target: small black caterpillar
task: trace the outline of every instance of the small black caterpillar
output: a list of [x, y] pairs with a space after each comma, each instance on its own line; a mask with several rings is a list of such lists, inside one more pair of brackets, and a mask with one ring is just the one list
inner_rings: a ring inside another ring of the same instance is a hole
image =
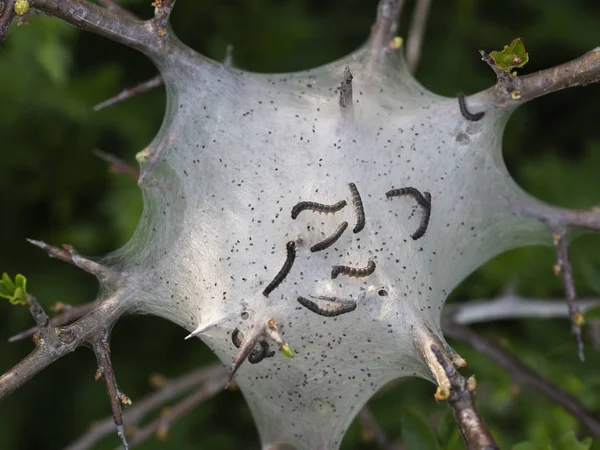
[[352, 301], [348, 301], [340, 302], [333, 306], [325, 307], [320, 307], [314, 302], [306, 298], [300, 296], [296, 299], [300, 304], [316, 314], [326, 317], [335, 317], [347, 313], [351, 312], [355, 310], [357, 306], [356, 302]]
[[429, 192], [424, 192], [424, 197], [428, 204], [426, 207], [424, 205], [421, 209], [422, 213], [419, 227], [417, 229], [411, 237], [414, 241], [422, 237], [425, 233], [427, 229], [429, 223], [431, 212], [431, 196]]
[[317, 252], [326, 249], [335, 243], [341, 236], [348, 226], [348, 223], [344, 221], [337, 229], [332, 235], [321, 241], [311, 247], [311, 252]]
[[235, 347], [239, 349], [242, 343], [241, 339], [239, 337], [239, 329], [237, 328], [232, 332], [231, 337], [232, 343], [233, 343]]
[[416, 189], [412, 187], [406, 187], [404, 188], [394, 189], [387, 192], [386, 195], [389, 198], [400, 196], [412, 196], [420, 207], [422, 212], [420, 224], [415, 233], [411, 236], [414, 241], [422, 237], [426, 231], [429, 223], [431, 212], [431, 194], [425, 191], [423, 195]]
[[465, 96], [462, 92], [458, 96], [459, 108], [462, 116], [466, 119], [472, 121], [477, 121], [481, 120], [484, 116], [486, 112], [471, 113], [468, 111], [465, 100]]
[[345, 275], [351, 277], [366, 277], [370, 275], [375, 271], [376, 265], [373, 260], [369, 260], [365, 268], [355, 268], [347, 266], [339, 265], [334, 265], [331, 272], [331, 278], [334, 279], [340, 274]]
[[296, 255], [296, 246], [294, 241], [289, 241], [286, 245], [287, 252], [287, 256], [285, 261], [282, 267], [270, 284], [263, 290], [263, 295], [267, 297], [271, 292], [281, 284], [290, 271], [294, 262]]
[[353, 231], [355, 233], [361, 232], [365, 225], [365, 215], [362, 200], [355, 183], [349, 183], [353, 203], [356, 215], [357, 215], [357, 221]]
[[273, 351], [269, 351], [271, 346], [264, 340], [259, 341], [260, 346], [260, 350], [257, 349], [253, 349], [248, 357], [248, 361], [252, 364], [256, 364], [262, 361], [263, 359], [273, 357], [276, 353]]
[[339, 211], [344, 208], [348, 203], [344, 200], [343, 200], [331, 205], [322, 204], [314, 202], [300, 202], [292, 208], [291, 218], [296, 219], [301, 212], [305, 210], [310, 210], [314, 212], [329, 214], [330, 213], [335, 213]]

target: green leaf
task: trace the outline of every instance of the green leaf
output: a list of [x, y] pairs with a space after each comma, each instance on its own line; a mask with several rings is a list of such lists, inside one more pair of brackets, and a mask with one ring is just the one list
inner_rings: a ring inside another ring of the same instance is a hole
[[26, 289], [26, 279], [23, 275], [19, 274], [15, 277], [15, 282], [4, 272], [0, 281], [0, 297], [8, 299], [13, 305], [28, 305], [28, 295]]
[[492, 51], [489, 55], [494, 61], [499, 68], [506, 72], [510, 72], [513, 68], [521, 68], [528, 62], [529, 58], [528, 54], [525, 49], [524, 45], [520, 38], [515, 38], [510, 45], [504, 47], [503, 51]]
[[441, 450], [436, 437], [423, 418], [412, 412], [408, 411], [401, 415], [401, 431], [402, 437], [405, 447], [409, 450]]
[[562, 437], [558, 442], [556, 446], [556, 450], [590, 450], [592, 442], [586, 439], [583, 441], [579, 441], [576, 436], [573, 430]]
[[589, 288], [597, 294], [600, 294], [600, 266], [597, 262], [593, 262], [586, 258], [581, 260], [581, 268], [583, 276]]
[[515, 444], [515, 445], [512, 446], [511, 450], [541, 450], [536, 445], [530, 442], [526, 441]]

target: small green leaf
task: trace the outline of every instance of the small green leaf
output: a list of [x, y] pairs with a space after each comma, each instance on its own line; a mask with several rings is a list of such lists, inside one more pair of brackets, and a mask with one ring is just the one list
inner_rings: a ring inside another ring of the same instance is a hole
[[591, 447], [591, 442], [587, 440], [579, 441], [575, 434], [573, 430], [562, 437], [558, 442], [556, 446], [556, 450], [589, 450]]
[[4, 272], [0, 281], [0, 297], [8, 299], [13, 305], [28, 305], [28, 295], [26, 289], [26, 279], [23, 275], [19, 274], [15, 277], [15, 282]]
[[513, 68], [521, 68], [528, 62], [529, 58], [523, 43], [520, 38], [515, 38], [510, 45], [504, 47], [503, 51], [492, 51], [489, 55], [500, 69], [506, 72], [510, 72]]
[[284, 356], [292, 358], [296, 355], [290, 346], [290, 345], [286, 343], [287, 344], [282, 345], [281, 347], [282, 353], [283, 351]]
[[530, 442], [526, 441], [515, 444], [515, 445], [512, 446], [511, 450], [541, 450], [536, 445]]
[[597, 294], [600, 294], [600, 266], [597, 262], [593, 262], [588, 259], [583, 259], [581, 262], [581, 268], [584, 279], [589, 288]]
[[408, 450], [440, 450], [440, 447], [436, 437], [423, 418], [412, 412], [408, 411], [401, 415], [401, 431], [403, 443]]

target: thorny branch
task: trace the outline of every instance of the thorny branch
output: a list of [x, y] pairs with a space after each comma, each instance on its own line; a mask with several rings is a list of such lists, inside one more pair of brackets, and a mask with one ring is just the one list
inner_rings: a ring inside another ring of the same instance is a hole
[[94, 275], [100, 280], [106, 282], [113, 282], [117, 280], [119, 275], [110, 269], [100, 264], [79, 255], [72, 246], [64, 244], [62, 249], [58, 248], [37, 240], [27, 239], [28, 242], [46, 251], [50, 257], [56, 258], [62, 261], [70, 263], [80, 268], [89, 273]]
[[468, 345], [486, 356], [506, 370], [516, 379], [524, 382], [552, 401], [560, 405], [568, 411], [592, 433], [596, 436], [600, 436], [600, 420], [593, 414], [588, 411], [575, 399], [568, 393], [559, 387], [553, 384], [516, 359], [509, 353], [487, 337], [478, 334], [467, 327], [447, 320], [443, 325], [444, 333], [448, 336]]
[[164, 84], [164, 81], [161, 75], [156, 75], [156, 76], [133, 87], [125, 89], [115, 96], [101, 102], [94, 106], [94, 110], [95, 112], [123, 101], [134, 96], [145, 93], [158, 87]]
[[116, 425], [118, 434], [126, 450], [128, 449], [128, 443], [126, 439], [124, 431], [121, 407], [122, 402], [125, 406], [132, 403], [124, 394], [121, 394], [118, 390], [116, 379], [110, 357], [109, 330], [104, 329], [97, 338], [92, 341], [92, 347], [97, 359], [98, 367], [95, 378], [96, 380], [103, 378], [105, 383], [111, 407], [114, 423]]

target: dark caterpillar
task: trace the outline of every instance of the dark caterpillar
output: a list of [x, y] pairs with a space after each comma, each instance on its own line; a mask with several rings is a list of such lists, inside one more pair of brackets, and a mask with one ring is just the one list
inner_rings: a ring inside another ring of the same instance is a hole
[[263, 359], [273, 357], [276, 353], [273, 351], [269, 351], [271, 346], [264, 340], [259, 341], [260, 349], [253, 349], [248, 357], [248, 361], [252, 364], [256, 364], [262, 361]]
[[344, 200], [343, 200], [332, 205], [327, 205], [314, 202], [301, 202], [295, 205], [292, 209], [291, 215], [292, 219], [296, 219], [301, 212], [305, 210], [310, 210], [314, 212], [330, 214], [328, 213], [335, 213], [339, 211], [344, 208], [348, 203]]
[[232, 332], [231, 337], [232, 343], [233, 343], [235, 347], [239, 349], [242, 343], [242, 341], [239, 337], [239, 329], [237, 328]]
[[282, 267], [270, 284], [264, 289], [263, 294], [264, 296], [268, 297], [269, 294], [281, 284], [290, 271], [294, 262], [296, 255], [296, 246], [294, 241], [289, 241], [286, 245], [287, 252], [287, 256], [285, 261]]
[[416, 189], [412, 187], [406, 187], [404, 188], [394, 189], [387, 192], [386, 195], [389, 198], [400, 196], [410, 196], [414, 198], [417, 203], [421, 208], [422, 213], [419, 227], [417, 229], [413, 235], [411, 235], [412, 239], [416, 240], [422, 237], [426, 231], [429, 223], [431, 212], [431, 194], [425, 191], [423, 195]]
[[341, 265], [337, 265], [333, 266], [331, 274], [331, 278], [334, 279], [340, 274], [345, 275], [351, 277], [366, 277], [370, 275], [375, 271], [376, 265], [373, 260], [369, 260], [365, 268], [355, 268]]
[[346, 301], [342, 303], [337, 303], [336, 305], [327, 307], [320, 307], [314, 302], [306, 298], [302, 297], [298, 297], [297, 300], [300, 304], [308, 309], [313, 312], [321, 316], [328, 317], [335, 317], [347, 313], [351, 312], [355, 310], [357, 306], [356, 302], [352, 301]]
[[317, 252], [326, 249], [335, 243], [341, 236], [348, 226], [348, 222], [343, 222], [332, 235], [321, 241], [311, 247], [311, 252]]
[[361, 232], [365, 225], [365, 216], [364, 209], [361, 197], [355, 184], [353, 183], [349, 183], [353, 203], [356, 215], [357, 215], [357, 221], [353, 231], [355, 233]]
[[461, 93], [458, 96], [459, 108], [462, 116], [466, 119], [472, 121], [477, 121], [481, 120], [484, 116], [486, 112], [471, 113], [468, 111], [465, 100], [465, 95]]

